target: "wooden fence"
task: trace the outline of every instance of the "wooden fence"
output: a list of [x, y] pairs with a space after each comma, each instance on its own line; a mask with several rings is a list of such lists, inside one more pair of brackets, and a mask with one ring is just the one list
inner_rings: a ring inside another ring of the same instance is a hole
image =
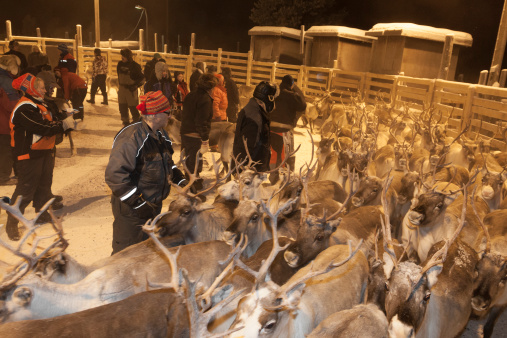
[[[223, 67], [231, 68], [234, 80], [240, 85], [253, 86], [264, 80], [280, 83], [283, 76], [290, 74], [307, 97], [314, 98], [321, 97], [328, 93], [338, 102], [349, 103], [352, 96], [361, 95], [368, 104], [374, 104], [379, 96], [399, 106], [406, 104], [413, 108], [434, 107], [436, 116], [449, 123], [451, 136], [456, 135], [470, 122], [469, 136], [473, 136], [477, 133], [489, 137], [495, 136], [491, 146], [503, 150], [507, 150], [507, 146], [499, 130], [505, 130], [507, 123], [507, 89], [452, 81], [377, 74], [365, 72], [350, 72], [337, 69], [313, 67], [254, 61], [252, 51], [245, 53], [226, 52], [221, 49], [215, 50], [196, 49], [194, 45], [195, 38], [193, 34], [188, 55], [158, 52], [166, 61], [171, 72], [184, 71], [187, 83], [196, 62], [201, 61], [209, 65], [215, 65], [219, 73]], [[83, 78], [93, 62], [93, 47], [82, 47], [81, 28], [78, 24], [75, 39], [56, 39], [52, 38], [13, 36], [10, 27], [10, 22], [7, 22], [7, 39], [0, 44], [6, 52], [8, 43], [12, 39], [18, 39], [21, 44], [38, 44], [44, 52], [49, 45], [55, 46], [63, 42], [73, 47], [78, 61], [78, 72]], [[103, 54], [108, 59], [108, 76], [117, 77], [116, 66], [121, 59], [120, 49], [111, 47], [111, 42], [109, 48], [101, 48]], [[155, 52], [142, 51], [142, 41], [140, 42], [141, 50], [133, 50], [134, 58], [142, 67], [153, 58]]]

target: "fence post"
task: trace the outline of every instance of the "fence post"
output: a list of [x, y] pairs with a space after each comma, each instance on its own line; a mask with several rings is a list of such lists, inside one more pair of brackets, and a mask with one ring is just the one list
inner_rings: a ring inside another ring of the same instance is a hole
[[507, 79], [507, 69], [503, 69], [501, 72], [499, 82], [501, 88], [505, 88], [506, 81]]
[[164, 44], [164, 48], [163, 51], [166, 55], [167, 53], [167, 44]]
[[[36, 30], [36, 34], [38, 38], [41, 38], [41, 31], [39, 27], [37, 27]], [[38, 39], [38, 45], [40, 48], [41, 44], [41, 39]]]
[[109, 48], [112, 48], [112, 40], [110, 37], [108, 41], [109, 41]]
[[428, 106], [429, 107], [431, 107], [433, 103], [434, 98], [435, 90], [436, 79], [432, 79], [428, 88], [429, 99]]
[[78, 24], [77, 26], [76, 24], [77, 38], [77, 47], [82, 46], [82, 26]]
[[143, 29], [139, 29], [139, 50], [141, 50], [141, 52], [144, 48], [144, 31]]
[[463, 114], [462, 121], [459, 132], [458, 133], [468, 124], [471, 119], [472, 115], [472, 106], [475, 93], [476, 86], [474, 85], [470, 85], [467, 91], [467, 95], [465, 103], [463, 109]]
[[395, 78], [393, 82], [393, 87], [391, 91], [391, 97], [392, 107], [396, 107], [396, 103], [397, 91], [399, 83], [399, 76], [395, 76]]
[[453, 48], [454, 40], [454, 36], [453, 34], [449, 34], [445, 36], [445, 39], [443, 51], [443, 52], [441, 60], [440, 67], [438, 75], [438, 78], [441, 79], [447, 80], [448, 77], [449, 67], [450, 69]]
[[334, 73], [333, 69], [329, 69], [328, 76], [328, 80], [326, 84], [326, 91], [330, 91], [331, 89], [332, 80], [334, 75]]
[[110, 46], [107, 52], [108, 72], [108, 76], [111, 77], [112, 77], [112, 68], [113, 70], [112, 63], [112, 58], [111, 51], [112, 39], [109, 39]]
[[271, 73], [270, 82], [273, 82], [273, 84], [276, 80], [276, 76], [277, 62], [275, 61], [272, 66]]
[[221, 69], [222, 55], [222, 48], [218, 48], [217, 61], [217, 72], [220, 73], [221, 73]]
[[478, 83], [480, 85], [486, 85], [488, 74], [488, 70], [484, 70], [480, 72], [480, 75]]
[[6, 35], [8, 40], [11, 41], [12, 39], [12, 29], [11, 22], [10, 20], [6, 20]]
[[187, 60], [187, 64], [186, 81], [188, 83], [190, 82], [190, 78], [192, 71], [193, 57], [195, 45], [195, 33], [192, 33], [191, 36], [191, 43], [189, 49], [189, 55]]
[[246, 82], [246, 86], [250, 86], [251, 84], [252, 72], [253, 54], [252, 50], [249, 50], [248, 52], [247, 65]]
[[154, 46], [155, 50], [153, 51], [158, 52], [158, 38], [157, 33], [154, 33]]

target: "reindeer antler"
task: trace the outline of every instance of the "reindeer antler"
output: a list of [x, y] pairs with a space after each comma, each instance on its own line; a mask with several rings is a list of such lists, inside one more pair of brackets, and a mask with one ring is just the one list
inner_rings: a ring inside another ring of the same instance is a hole
[[391, 171], [390, 170], [385, 180], [381, 197], [381, 201], [384, 213], [384, 218], [380, 217], [382, 233], [383, 233], [383, 239], [384, 249], [388, 254], [392, 260], [395, 268], [398, 266], [398, 261], [394, 249], [394, 244], [392, 240], [391, 227], [389, 211], [389, 206], [387, 200], [387, 192], [395, 176], [390, 176]]
[[471, 205], [475, 215], [477, 218], [484, 232], [484, 234], [486, 238], [486, 244], [485, 253], [489, 253], [491, 248], [491, 238], [488, 230], [482, 219], [478, 213], [478, 212], [475, 205], [475, 199], [477, 187], [477, 184], [474, 188], [471, 199]]
[[[56, 233], [46, 236], [36, 236], [29, 252], [25, 253], [22, 249], [27, 240], [42, 225], [37, 225], [36, 221], [42, 213], [46, 211], [54, 201], [54, 198], [47, 202], [36, 215], [34, 219], [30, 220], [26, 219], [19, 208], [23, 197], [19, 196], [16, 201], [12, 206], [7, 203], [0, 200], [0, 208], [5, 210], [27, 227], [28, 230], [15, 248], [0, 239], [0, 245], [16, 256], [20, 257], [22, 261], [15, 265], [11, 272], [0, 283], [0, 290], [9, 288], [13, 285], [34, 268], [41, 258], [42, 258], [52, 249], [59, 247], [58, 253], [62, 252], [67, 248], [68, 243], [63, 237], [62, 219], [55, 217], [51, 211], [49, 211], [52, 218], [52, 225]], [[36, 254], [40, 241], [54, 237], [59, 236], [56, 240], [38, 254]]]

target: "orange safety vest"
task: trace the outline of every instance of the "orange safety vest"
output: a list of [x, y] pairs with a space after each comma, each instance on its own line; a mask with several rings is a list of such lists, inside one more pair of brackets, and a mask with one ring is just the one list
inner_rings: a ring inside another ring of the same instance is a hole
[[[11, 140], [11, 147], [15, 147], [14, 129], [13, 118], [16, 111], [19, 107], [25, 104], [30, 104], [38, 108], [44, 120], [52, 121], [52, 116], [45, 106], [36, 103], [26, 97], [22, 97], [18, 102], [12, 112], [9, 120]], [[29, 149], [36, 150], [50, 150], [54, 148], [55, 144], [56, 135], [50, 136], [41, 136], [33, 133], [32, 138], [32, 143]], [[18, 156], [17, 160], [24, 160], [30, 158], [29, 153]]]

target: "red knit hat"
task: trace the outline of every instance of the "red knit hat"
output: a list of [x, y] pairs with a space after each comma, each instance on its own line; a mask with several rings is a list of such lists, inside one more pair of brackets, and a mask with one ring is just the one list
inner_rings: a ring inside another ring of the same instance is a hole
[[140, 96], [141, 103], [137, 106], [137, 109], [140, 110], [143, 115], [153, 115], [165, 112], [170, 109], [170, 104], [167, 98], [163, 95], [161, 91], [154, 92], [149, 92], [144, 95]]
[[35, 88], [35, 83], [36, 77], [29, 73], [27, 73], [13, 80], [12, 85], [14, 89], [23, 91], [32, 96], [39, 97], [41, 97], [41, 94], [36, 91]]

